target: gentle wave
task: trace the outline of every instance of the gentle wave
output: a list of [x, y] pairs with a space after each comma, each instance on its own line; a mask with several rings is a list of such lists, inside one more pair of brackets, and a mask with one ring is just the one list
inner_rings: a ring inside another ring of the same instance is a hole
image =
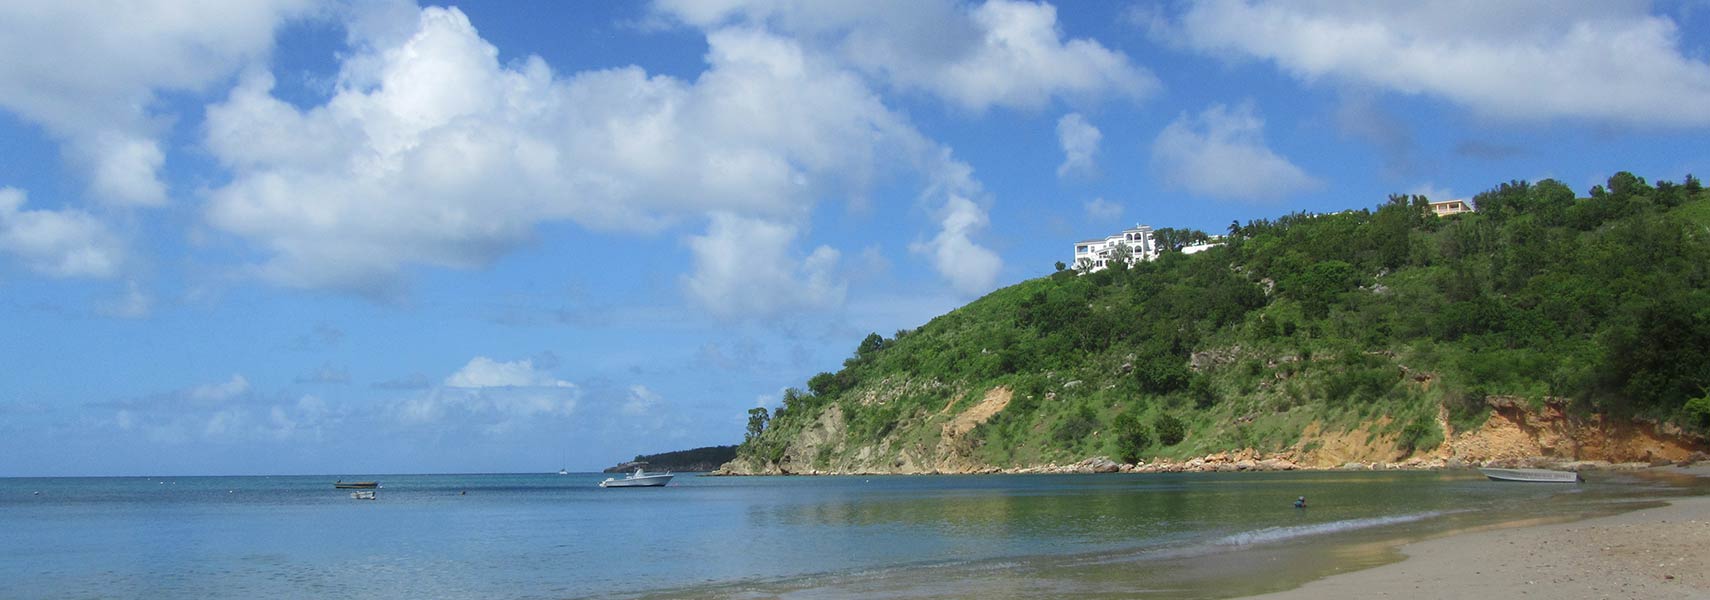
[[1312, 536], [1344, 532], [1420, 521], [1465, 511], [1429, 511], [1400, 515], [1355, 519], [1307, 525], [1280, 527], [1271, 527], [1229, 535], [1211, 542], [1217, 546], [1243, 546], [1272, 543]]

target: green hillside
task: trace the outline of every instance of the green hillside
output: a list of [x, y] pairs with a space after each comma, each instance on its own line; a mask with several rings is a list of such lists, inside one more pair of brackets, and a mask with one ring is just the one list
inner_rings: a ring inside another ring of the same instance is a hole
[[[975, 464], [1003, 467], [1107, 456], [1127, 461], [1150, 456], [1181, 457], [1244, 448], [1267, 451], [1299, 446], [1303, 432], [1366, 430], [1395, 440], [1403, 448], [1432, 449], [1443, 439], [1440, 406], [1457, 426], [1477, 425], [1487, 395], [1567, 399], [1573, 411], [1668, 421], [1702, 432], [1710, 423], [1710, 199], [1697, 180], [1652, 185], [1623, 171], [1582, 199], [1556, 181], [1508, 183], [1474, 197], [1479, 212], [1438, 218], [1421, 197], [1393, 197], [1375, 209], [1230, 224], [1224, 245], [1192, 256], [1167, 251], [1159, 260], [1082, 274], [1070, 269], [1001, 289], [915, 329], [867, 337], [837, 373], [821, 373], [787, 394], [775, 415], [756, 410], [737, 461], [751, 470], [787, 463], [797, 470], [880, 470], [905, 463], [924, 464], [951, 454]], [[1006, 406], [960, 437], [948, 434], [952, 419], [999, 388], [1013, 392]], [[1169, 238], [1185, 240], [1204, 234], [1176, 231]]]

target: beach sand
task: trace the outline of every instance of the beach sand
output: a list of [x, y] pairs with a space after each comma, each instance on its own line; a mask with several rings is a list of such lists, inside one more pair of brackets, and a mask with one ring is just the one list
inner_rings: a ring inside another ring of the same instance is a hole
[[[1335, 575], [1289, 591], [1251, 597], [1266, 600], [1402, 598], [1710, 598], [1710, 497], [1672, 498], [1670, 505], [1582, 521], [1480, 531], [1403, 545], [1404, 561], [1366, 570]], [[1701, 464], [1688, 469], [1670, 469], [1710, 477], [1710, 466]]]

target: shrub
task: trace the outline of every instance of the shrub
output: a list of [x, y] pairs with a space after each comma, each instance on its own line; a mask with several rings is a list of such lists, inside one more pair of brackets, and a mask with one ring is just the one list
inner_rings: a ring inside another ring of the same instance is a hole
[[1069, 447], [1073, 447], [1097, 430], [1100, 424], [1099, 420], [1096, 414], [1090, 407], [1083, 405], [1076, 410], [1065, 416], [1063, 420], [1059, 422], [1053, 433], [1054, 441]]
[[1125, 413], [1115, 418], [1113, 422], [1113, 428], [1117, 436], [1117, 450], [1120, 460], [1125, 463], [1135, 463], [1139, 461], [1143, 451], [1151, 445], [1152, 440], [1147, 428], [1134, 415]]
[[1160, 443], [1166, 446], [1173, 446], [1181, 442], [1186, 436], [1186, 425], [1178, 418], [1169, 414], [1163, 414], [1156, 418], [1153, 425]]
[[1402, 429], [1398, 442], [1401, 448], [1409, 452], [1433, 448], [1441, 444], [1443, 440], [1443, 435], [1434, 419], [1426, 415], [1419, 415]]
[[1690, 425], [1702, 430], [1710, 430], [1710, 395], [1689, 399], [1682, 408], [1686, 416], [1685, 421]]

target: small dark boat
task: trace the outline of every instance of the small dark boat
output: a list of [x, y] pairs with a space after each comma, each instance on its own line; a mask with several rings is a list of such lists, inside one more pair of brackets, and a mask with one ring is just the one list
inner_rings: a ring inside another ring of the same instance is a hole
[[344, 482], [341, 480], [335, 482], [335, 489], [377, 489], [380, 485], [376, 482], [371, 481], [361, 482]]

